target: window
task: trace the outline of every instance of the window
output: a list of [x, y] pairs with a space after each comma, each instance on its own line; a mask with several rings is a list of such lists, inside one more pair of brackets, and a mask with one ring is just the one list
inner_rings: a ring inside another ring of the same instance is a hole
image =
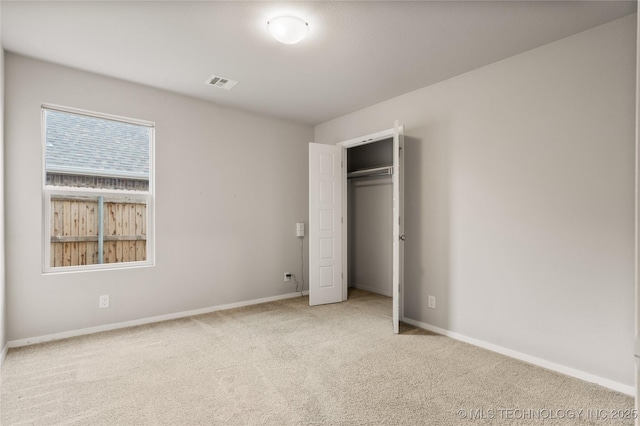
[[101, 269], [127, 266], [150, 265], [154, 263], [153, 224], [153, 161], [154, 127], [153, 123], [46, 105], [42, 109], [44, 158], [43, 189], [44, 232], [43, 245], [44, 272]]

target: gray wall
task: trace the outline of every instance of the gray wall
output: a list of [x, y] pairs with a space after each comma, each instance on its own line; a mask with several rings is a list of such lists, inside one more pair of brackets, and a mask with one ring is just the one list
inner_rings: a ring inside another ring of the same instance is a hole
[[[9, 341], [290, 293], [295, 290], [295, 282], [283, 283], [283, 271], [300, 273], [300, 241], [295, 234], [295, 222], [305, 222], [308, 215], [307, 148], [313, 133], [312, 127], [217, 106], [211, 103], [7, 53], [5, 58], [6, 92], [6, 234], [7, 327]], [[47, 275], [42, 275], [42, 230], [40, 108], [41, 103], [56, 104], [153, 121], [156, 125], [156, 267]], [[110, 309], [97, 309], [100, 294], [110, 294]]]
[[[630, 16], [488, 66], [316, 126], [315, 142], [332, 144], [391, 127], [395, 118], [405, 125], [406, 169], [405, 317], [627, 385], [633, 385], [634, 295], [634, 102], [635, 93], [636, 16]], [[428, 294], [437, 297], [437, 310], [427, 308]]]
[[[635, 147], [636, 171], [636, 191], [640, 188], [640, 92], [640, 31], [637, 30], [640, 28], [640, 13], [637, 13], [636, 36], [636, 103], [635, 107], [636, 117], [636, 143]], [[636, 341], [640, 340], [640, 289], [638, 280], [640, 264], [640, 251], [636, 247], [635, 258], [636, 277], [635, 282], [635, 310], [636, 316], [635, 333]], [[640, 410], [640, 357], [639, 349], [636, 345], [635, 360], [636, 371], [635, 392], [635, 409]], [[635, 234], [636, 241], [640, 241], [640, 219], [638, 205], [638, 196], [636, 192]]]
[[[6, 313], [5, 290], [5, 242], [4, 219], [5, 212], [4, 207], [4, 51], [2, 47], [2, 37], [0, 32], [0, 354], [2, 354], [6, 344]], [[1, 15], [1, 3], [0, 1], [0, 17]]]
[[[348, 279], [349, 286], [366, 290], [392, 297], [392, 181], [390, 176], [349, 179], [348, 184]], [[386, 140], [347, 149], [347, 165], [348, 172], [376, 167], [393, 165], [393, 139]]]
[[349, 286], [366, 290], [391, 297], [392, 293], [392, 186], [391, 177], [381, 177], [349, 180], [348, 189], [348, 264]]

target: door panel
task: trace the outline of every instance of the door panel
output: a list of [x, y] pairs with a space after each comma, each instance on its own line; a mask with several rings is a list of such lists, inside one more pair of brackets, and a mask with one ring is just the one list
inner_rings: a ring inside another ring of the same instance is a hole
[[343, 301], [342, 264], [342, 177], [341, 162], [342, 148], [335, 146], [310, 143], [309, 148], [309, 296], [310, 306], [339, 302]]

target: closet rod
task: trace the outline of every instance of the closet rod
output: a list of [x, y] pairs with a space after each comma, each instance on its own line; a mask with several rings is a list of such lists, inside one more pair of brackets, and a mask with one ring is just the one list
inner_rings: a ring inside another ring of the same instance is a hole
[[383, 167], [379, 167], [367, 169], [359, 170], [347, 173], [347, 178], [352, 178], [369, 177], [378, 176], [393, 175], [393, 166], [385, 166]]

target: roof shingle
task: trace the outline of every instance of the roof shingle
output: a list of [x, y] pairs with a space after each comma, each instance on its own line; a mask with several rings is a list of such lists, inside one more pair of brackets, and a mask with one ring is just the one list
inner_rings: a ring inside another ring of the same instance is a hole
[[150, 127], [123, 122], [46, 109], [46, 152], [45, 159], [47, 172], [64, 171], [68, 173], [131, 177], [149, 179], [149, 171]]

